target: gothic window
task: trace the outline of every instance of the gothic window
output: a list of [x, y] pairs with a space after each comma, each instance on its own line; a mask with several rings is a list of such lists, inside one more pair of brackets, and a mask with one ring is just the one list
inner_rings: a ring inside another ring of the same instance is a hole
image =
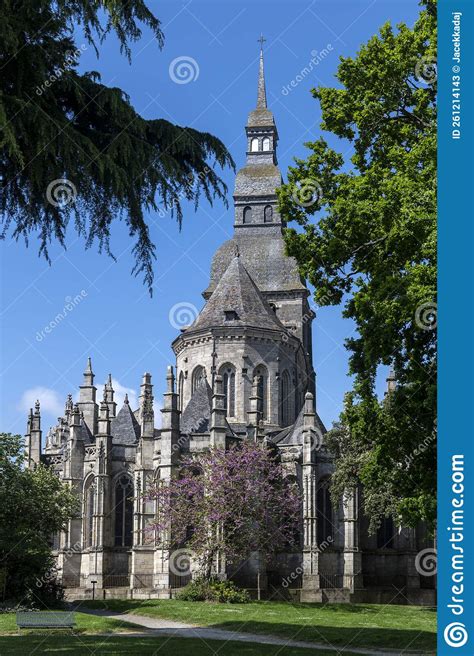
[[290, 375], [286, 369], [281, 376], [281, 396], [280, 400], [281, 416], [281, 426], [288, 426], [292, 420], [292, 388]]
[[252, 208], [247, 206], [247, 207], [244, 208], [243, 213], [243, 222], [244, 224], [249, 223], [251, 222], [252, 216]]
[[270, 149], [270, 139], [267, 137], [266, 137], [263, 139], [262, 146], [263, 151], [269, 151]]
[[194, 393], [199, 384], [205, 377], [205, 368], [202, 366], [197, 366], [194, 370], [192, 376], [192, 393]]
[[117, 480], [115, 487], [115, 546], [132, 546], [133, 540], [133, 484], [131, 480], [128, 476], [124, 475]]
[[262, 364], [254, 370], [254, 378], [258, 376], [258, 395], [260, 399], [260, 405], [259, 409], [262, 414], [264, 420], [268, 419], [268, 373], [266, 368]]
[[257, 138], [253, 138], [251, 141], [251, 151], [253, 152], [257, 152], [259, 149], [259, 139]]
[[384, 517], [380, 526], [377, 532], [377, 549], [386, 549], [393, 548], [394, 532], [394, 528], [393, 519], [390, 515], [389, 517]]
[[221, 367], [220, 371], [223, 381], [224, 403], [225, 403], [226, 413], [228, 417], [235, 417], [235, 368], [230, 364], [226, 364]]
[[95, 495], [95, 484], [94, 477], [90, 477], [86, 484], [84, 491], [83, 533], [83, 542], [85, 548], [92, 547], [94, 542], [93, 536], [94, 532]]
[[316, 501], [317, 505], [317, 540], [319, 545], [325, 542], [334, 540], [334, 516], [330, 493], [329, 484], [329, 480], [323, 480], [320, 484], [317, 490], [317, 497]]
[[268, 205], [264, 207], [264, 221], [265, 223], [269, 223], [273, 221], [273, 210], [272, 206]]
[[178, 382], [179, 407], [179, 411], [183, 411], [184, 391], [184, 376], [183, 372], [180, 372]]

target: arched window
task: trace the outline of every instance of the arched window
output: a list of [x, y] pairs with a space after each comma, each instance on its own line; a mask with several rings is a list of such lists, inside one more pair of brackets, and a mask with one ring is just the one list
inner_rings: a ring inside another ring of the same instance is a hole
[[83, 534], [83, 539], [84, 547], [87, 548], [92, 547], [94, 543], [94, 525], [95, 503], [95, 497], [96, 487], [94, 478], [92, 475], [86, 482], [84, 490]]
[[263, 365], [259, 365], [254, 371], [254, 378], [258, 376], [258, 395], [260, 398], [260, 410], [265, 421], [268, 417], [268, 374], [267, 370]]
[[270, 149], [270, 139], [267, 137], [266, 137], [263, 139], [262, 146], [263, 151], [269, 151]]
[[317, 491], [317, 540], [319, 545], [327, 541], [332, 542], [334, 539], [334, 516], [330, 493], [329, 486], [329, 481], [326, 479], [319, 484]]
[[132, 546], [133, 542], [133, 484], [131, 480], [127, 475], [123, 475], [117, 481], [115, 485], [115, 546]]
[[247, 206], [247, 207], [244, 208], [243, 213], [243, 222], [244, 224], [249, 223], [251, 222], [252, 214], [252, 208]]
[[254, 138], [252, 139], [251, 140], [251, 146], [250, 150], [253, 152], [255, 152], [259, 150], [259, 140], [258, 138]]
[[225, 364], [220, 368], [219, 373], [222, 377], [223, 381], [223, 388], [226, 413], [228, 417], [235, 417], [235, 368], [230, 364]]
[[272, 206], [268, 205], [264, 207], [264, 221], [265, 223], [269, 223], [273, 221], [273, 210]]
[[292, 398], [293, 392], [291, 382], [291, 378], [289, 373], [286, 369], [281, 376], [280, 394], [281, 424], [283, 426], [288, 426], [292, 421]]
[[183, 372], [180, 372], [178, 382], [179, 407], [179, 411], [183, 411], [184, 393], [184, 376]]
[[390, 515], [389, 517], [384, 517], [377, 531], [377, 549], [386, 549], [393, 548], [394, 532], [394, 526], [393, 519]]
[[204, 367], [199, 365], [194, 370], [192, 376], [192, 393], [194, 393], [196, 389], [199, 384], [206, 376], [205, 369]]

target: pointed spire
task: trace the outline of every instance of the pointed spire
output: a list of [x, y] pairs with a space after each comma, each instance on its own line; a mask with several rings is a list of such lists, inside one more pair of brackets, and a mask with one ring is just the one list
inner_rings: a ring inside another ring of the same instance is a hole
[[129, 404], [128, 393], [126, 393], [124, 399], [124, 404], [128, 405]]
[[266, 109], [267, 107], [266, 91], [265, 82], [264, 69], [263, 48], [263, 44], [265, 40], [262, 34], [258, 40], [260, 43], [260, 54], [259, 71], [258, 84], [257, 105], [257, 109]]
[[84, 375], [84, 383], [82, 383], [86, 386], [92, 386], [94, 381], [94, 374], [92, 368], [91, 357], [88, 357], [86, 368], [83, 375]]

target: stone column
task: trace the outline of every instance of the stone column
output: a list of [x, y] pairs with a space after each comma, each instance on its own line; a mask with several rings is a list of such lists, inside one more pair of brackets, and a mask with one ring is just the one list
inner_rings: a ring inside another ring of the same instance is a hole
[[153, 394], [150, 373], [144, 373], [141, 386], [139, 419], [140, 423], [140, 436], [136, 458], [136, 465], [134, 473], [134, 522], [130, 585], [131, 588], [137, 588], [152, 587], [152, 583], [154, 564], [154, 543], [153, 534], [146, 528], [154, 518], [153, 501], [147, 501], [145, 498], [148, 486], [152, 482], [154, 447], [154, 423]]
[[363, 587], [362, 566], [362, 555], [360, 550], [359, 535], [359, 490], [357, 489], [347, 490], [343, 498], [344, 532], [344, 568], [343, 587], [350, 590], [352, 592]]
[[[175, 380], [173, 367], [169, 366], [167, 372], [167, 390], [164, 396], [164, 401], [162, 411], [161, 448], [160, 475], [157, 484], [166, 484], [174, 476], [175, 468], [179, 459], [180, 415], [178, 408], [178, 396], [175, 390]], [[170, 536], [163, 536], [162, 541], [156, 545], [154, 556], [154, 586], [169, 592], [170, 588], [170, 550], [167, 545], [170, 540]]]
[[308, 391], [305, 396], [303, 422], [302, 482], [303, 486], [303, 562], [302, 601], [321, 601], [319, 563], [319, 551], [317, 543], [317, 518], [316, 495], [317, 486], [316, 469], [316, 447], [319, 437], [316, 431], [316, 426], [314, 404], [314, 396]]
[[[85, 453], [83, 440], [81, 436], [81, 417], [78, 405], [72, 405], [72, 399], [68, 399], [66, 415], [69, 423], [69, 439], [66, 445], [65, 453], [66, 455], [63, 472], [63, 480], [80, 500], [82, 497], [82, 485]], [[76, 517], [69, 521], [67, 530], [61, 533], [60, 548], [58, 555], [58, 567], [61, 571], [63, 577], [79, 577], [81, 568], [82, 536], [82, 517]]]

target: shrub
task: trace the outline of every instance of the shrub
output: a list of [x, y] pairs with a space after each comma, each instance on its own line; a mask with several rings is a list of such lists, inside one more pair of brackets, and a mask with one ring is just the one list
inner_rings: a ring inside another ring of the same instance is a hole
[[177, 593], [177, 598], [184, 601], [203, 601], [223, 603], [249, 603], [250, 597], [247, 591], [239, 588], [231, 581], [226, 580], [222, 581], [217, 579], [208, 580], [199, 578], [192, 581]]

